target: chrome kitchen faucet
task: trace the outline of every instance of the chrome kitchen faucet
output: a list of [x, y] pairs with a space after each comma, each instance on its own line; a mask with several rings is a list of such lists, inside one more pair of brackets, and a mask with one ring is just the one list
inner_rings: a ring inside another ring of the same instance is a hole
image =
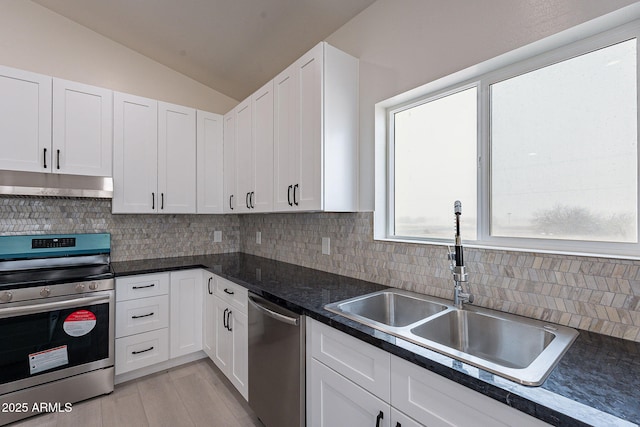
[[463, 303], [473, 303], [474, 297], [470, 292], [464, 292], [462, 283], [468, 281], [468, 276], [464, 264], [463, 249], [461, 241], [460, 228], [461, 203], [458, 199], [454, 204], [455, 222], [455, 251], [451, 251], [451, 247], [448, 247], [448, 257], [450, 264], [450, 269], [453, 275], [454, 283], [454, 304], [458, 309], [462, 308]]

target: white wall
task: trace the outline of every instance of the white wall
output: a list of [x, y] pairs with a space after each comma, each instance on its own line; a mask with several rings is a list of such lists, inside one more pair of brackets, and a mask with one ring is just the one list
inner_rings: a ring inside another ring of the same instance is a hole
[[0, 64], [12, 67], [80, 82], [222, 114], [233, 108], [237, 101], [187, 77], [107, 38], [27, 0], [0, 0]]
[[379, 0], [327, 38], [328, 42], [360, 59], [360, 209], [374, 210], [374, 106], [377, 102], [489, 59], [633, 3], [631, 0], [481, 0]]

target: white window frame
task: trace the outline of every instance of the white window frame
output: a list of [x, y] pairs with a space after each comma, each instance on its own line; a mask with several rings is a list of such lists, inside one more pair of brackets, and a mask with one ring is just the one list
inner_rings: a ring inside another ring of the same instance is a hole
[[[619, 243], [572, 240], [500, 237], [490, 235], [490, 139], [489, 119], [490, 109], [489, 89], [492, 84], [627, 40], [636, 38], [637, 60], [640, 64], [640, 4], [635, 4], [482, 63], [376, 104], [375, 163], [375, 194], [374, 239], [400, 242], [450, 245], [453, 239], [442, 239], [410, 238], [394, 236], [393, 187], [394, 166], [393, 147], [393, 113], [475, 86], [478, 88], [478, 184], [477, 241], [463, 240], [465, 245], [473, 247], [579, 255], [592, 255], [621, 258], [640, 259], [640, 243]], [[637, 189], [640, 193], [640, 147], [637, 147], [638, 157]], [[640, 194], [637, 194], [638, 230], [640, 240]], [[640, 92], [640, 79], [637, 75], [637, 97]], [[640, 116], [636, 121], [640, 128]], [[464, 221], [464, 200], [462, 217]], [[452, 198], [452, 222], [453, 218], [453, 202]], [[640, 108], [640, 96], [637, 103]], [[640, 139], [640, 131], [636, 132]], [[637, 71], [640, 75], [640, 66]]]

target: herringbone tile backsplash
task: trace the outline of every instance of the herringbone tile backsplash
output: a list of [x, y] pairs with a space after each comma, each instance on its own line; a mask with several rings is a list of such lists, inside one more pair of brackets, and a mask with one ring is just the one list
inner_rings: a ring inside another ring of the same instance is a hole
[[[467, 248], [465, 254], [471, 291], [476, 296], [473, 304], [640, 342], [640, 261]], [[453, 299], [453, 285], [444, 246], [373, 241], [373, 213], [311, 213], [303, 214], [240, 215], [240, 251], [318, 269], [449, 299]], [[321, 255], [322, 237], [329, 237], [331, 242], [331, 255]], [[261, 231], [261, 245], [256, 244], [256, 231]]]
[[[0, 197], [0, 234], [25, 234], [110, 232], [112, 236], [112, 260], [118, 261], [241, 251], [252, 254], [449, 299], [454, 295], [444, 246], [373, 241], [373, 213], [313, 213], [230, 215], [111, 215], [111, 200], [22, 197]], [[473, 304], [640, 342], [640, 261], [467, 248], [465, 254], [471, 290], [476, 298]], [[322, 237], [331, 238], [331, 255], [321, 255]], [[215, 230], [222, 230], [222, 243], [213, 243]], [[256, 244], [256, 231], [261, 231], [261, 245]]]
[[[33, 234], [110, 232], [112, 241], [112, 260], [117, 261], [230, 252], [238, 251], [239, 226], [238, 217], [234, 215], [174, 215], [170, 214], [118, 215], [111, 214], [111, 199], [80, 199], [17, 197], [0, 197], [0, 234]], [[222, 243], [213, 243], [215, 230], [222, 231]]]

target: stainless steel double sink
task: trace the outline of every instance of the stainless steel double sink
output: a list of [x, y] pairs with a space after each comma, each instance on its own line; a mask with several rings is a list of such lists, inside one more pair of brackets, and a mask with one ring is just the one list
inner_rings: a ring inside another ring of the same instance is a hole
[[458, 309], [446, 300], [397, 289], [389, 289], [325, 305], [327, 310], [419, 345], [438, 352], [525, 385], [536, 386], [543, 382], [578, 335], [574, 329], [541, 321], [473, 306]]

